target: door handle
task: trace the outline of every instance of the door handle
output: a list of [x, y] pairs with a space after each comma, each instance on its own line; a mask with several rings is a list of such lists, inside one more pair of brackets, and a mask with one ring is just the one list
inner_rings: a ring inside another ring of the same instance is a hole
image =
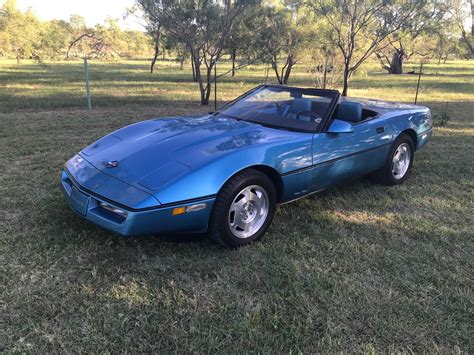
[[377, 126], [376, 131], [378, 134], [383, 133], [384, 133], [384, 127], [378, 127]]

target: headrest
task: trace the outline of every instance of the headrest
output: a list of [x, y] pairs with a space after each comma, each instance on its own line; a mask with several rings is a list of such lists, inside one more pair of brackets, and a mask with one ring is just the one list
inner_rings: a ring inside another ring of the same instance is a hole
[[296, 113], [296, 114], [303, 111], [310, 111], [311, 109], [311, 100], [303, 98], [294, 98], [289, 110], [290, 113]]
[[356, 122], [360, 122], [362, 119], [362, 106], [359, 102], [343, 101], [339, 104], [338, 109], [338, 111], [337, 118], [344, 121], [356, 123]]

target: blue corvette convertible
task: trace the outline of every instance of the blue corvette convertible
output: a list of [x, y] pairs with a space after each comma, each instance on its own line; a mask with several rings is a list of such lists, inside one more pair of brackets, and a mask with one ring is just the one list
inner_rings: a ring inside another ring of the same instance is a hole
[[402, 183], [409, 175], [415, 151], [425, 145], [432, 136], [432, 123], [430, 111], [426, 107], [378, 101], [341, 98], [338, 91], [262, 85], [228, 103], [215, 113], [195, 116], [152, 119], [125, 127], [98, 140], [68, 161], [61, 175], [61, 185], [71, 208], [84, 218], [109, 230], [127, 236], [179, 232], [206, 232], [215, 241], [229, 247], [235, 247], [253, 242], [262, 236], [272, 221], [277, 204], [289, 202], [357, 177], [372, 174], [383, 184], [394, 185]]

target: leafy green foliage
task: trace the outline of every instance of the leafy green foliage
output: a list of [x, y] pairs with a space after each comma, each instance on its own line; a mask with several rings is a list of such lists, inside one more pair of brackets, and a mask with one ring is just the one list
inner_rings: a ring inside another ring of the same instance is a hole
[[[186, 60], [191, 60], [194, 81], [197, 82], [203, 104], [208, 104], [211, 93], [214, 66], [225, 56], [229, 55], [233, 64], [230, 71], [234, 77], [237, 69], [258, 63], [267, 64], [268, 71], [272, 69], [278, 82], [284, 84], [289, 83], [293, 67], [303, 59], [312, 58], [311, 73], [316, 74], [315, 85], [336, 85], [342, 75], [344, 96], [348, 91], [349, 82], [355, 72], [375, 53], [384, 67], [392, 73], [403, 72], [403, 62], [412, 56], [435, 57], [439, 62], [447, 60], [449, 55], [469, 58], [473, 54], [472, 33], [466, 30], [466, 18], [474, 16], [472, 0], [414, 1], [392, 0], [337, 0], [226, 0], [222, 1], [208, 0], [139, 0], [127, 13], [138, 17], [147, 33], [122, 30], [114, 18], [90, 28], [82, 17], [73, 14], [69, 21], [39, 21], [30, 11], [19, 12], [15, 0], [6, 0], [0, 8], [0, 56], [13, 57], [19, 62], [24, 59], [33, 59], [38, 62], [66, 58], [85, 57], [105, 59], [111, 58], [152, 56], [150, 69], [152, 73], [158, 56], [168, 54], [175, 57], [183, 69]], [[320, 70], [321, 66], [328, 67], [333, 78], [327, 78], [327, 70]]]
[[264, 7], [257, 11], [254, 21], [258, 24], [255, 32], [255, 39], [253, 43], [258, 57], [263, 63], [270, 63], [273, 70], [279, 84], [287, 84], [293, 67], [298, 61], [302, 53], [302, 49], [307, 39], [304, 25], [305, 17], [294, 8], [289, 7], [280, 2], [280, 6]]
[[191, 56], [194, 70], [194, 78], [198, 82], [201, 96], [201, 105], [208, 105], [211, 91], [212, 71], [216, 63], [222, 55], [226, 42], [230, 35], [237, 18], [242, 15], [245, 9], [254, 4], [252, 0], [199, 1], [195, 0], [176, 1], [172, 0], [138, 0], [140, 5], [149, 23], [154, 23], [155, 27], [162, 26], [168, 35], [176, 41], [185, 44]]
[[40, 23], [30, 11], [23, 13], [16, 8], [16, 0], [7, 0], [3, 6], [1, 14], [1, 24], [0, 41], [3, 53], [10, 53], [16, 58], [18, 62], [22, 59], [27, 58], [33, 58], [38, 56], [36, 49], [38, 48], [39, 40]]
[[400, 32], [403, 27], [409, 23], [412, 17], [417, 15], [418, 2], [411, 2], [392, 0], [383, 1], [373, 0], [352, 1], [348, 0], [335, 1], [325, 0], [311, 0], [311, 5], [315, 12], [321, 14], [331, 30], [329, 37], [344, 58], [343, 86], [342, 95], [347, 96], [349, 80], [353, 74], [365, 61], [369, 59], [378, 47], [391, 36]]
[[378, 45], [375, 52], [381, 63], [383, 68], [387, 70], [390, 74], [399, 74], [403, 73], [403, 62], [413, 56], [426, 59], [431, 57], [438, 50], [438, 55], [443, 56], [447, 48], [447, 42], [450, 36], [455, 32], [453, 26], [453, 18], [449, 14], [449, 10], [452, 5], [449, 0], [448, 2], [440, 1], [428, 2], [428, 1], [417, 2], [417, 5], [401, 25], [399, 30], [393, 33], [384, 41]]
[[18, 62], [23, 59], [33, 59], [39, 62], [48, 59], [58, 59], [64, 57], [73, 57], [92, 56], [104, 58], [122, 56], [136, 56], [148, 54], [150, 50], [149, 40], [146, 34], [135, 31], [122, 31], [115, 20], [109, 18], [104, 25], [97, 25], [92, 28], [87, 27], [83, 18], [76, 15], [71, 16], [70, 22], [57, 20], [47, 21], [39, 21], [31, 11], [22, 12], [18, 10], [15, 0], [7, 0], [0, 10], [0, 56], [14, 56]]

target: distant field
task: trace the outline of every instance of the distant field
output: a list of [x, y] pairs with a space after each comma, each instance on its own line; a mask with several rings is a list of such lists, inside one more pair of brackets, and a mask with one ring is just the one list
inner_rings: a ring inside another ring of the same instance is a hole
[[[90, 77], [94, 107], [114, 107], [127, 104], [153, 104], [171, 101], [190, 102], [200, 100], [196, 86], [190, 83], [191, 70], [188, 64], [184, 70], [179, 70], [179, 64], [173, 61], [162, 61], [158, 63], [154, 76], [148, 72], [149, 61], [141, 60], [130, 60], [117, 62], [90, 62]], [[20, 109], [38, 109], [81, 108], [85, 107], [84, 97], [85, 87], [82, 61], [63, 62], [40, 65], [27, 61], [18, 66], [14, 60], [0, 60], [0, 112], [10, 112]], [[427, 75], [423, 77], [419, 99], [423, 101], [471, 101], [474, 93], [474, 66], [472, 61], [455, 61], [442, 65], [430, 64], [424, 67]], [[352, 81], [350, 91], [350, 96], [375, 97], [403, 101], [413, 101], [415, 95], [417, 75], [388, 76], [382, 72], [378, 64], [370, 63], [359, 71]], [[243, 68], [234, 78], [227, 76], [220, 78], [218, 86], [218, 100], [229, 100], [257, 85], [265, 82], [265, 66]], [[291, 84], [297, 86], [313, 86], [307, 65], [301, 63], [292, 73]], [[226, 63], [218, 66], [218, 75], [230, 70], [230, 65]], [[408, 63], [405, 67], [407, 71], [418, 70], [418, 63]], [[274, 74], [271, 70], [267, 82], [275, 82]]]
[[[95, 352], [225, 352], [304, 353], [325, 352], [414, 352], [473, 353], [474, 285], [474, 61], [450, 61], [444, 65], [428, 64], [423, 77], [418, 100], [438, 114], [446, 107], [450, 120], [446, 127], [436, 128], [432, 142], [417, 153], [412, 175], [402, 186], [387, 188], [364, 179], [279, 208], [272, 226], [262, 241], [235, 251], [224, 250], [201, 237], [152, 237], [133, 239], [120, 238], [80, 219], [67, 207], [59, 188], [58, 175], [63, 163], [80, 149], [110, 131], [145, 118], [209, 111], [209, 107], [199, 107], [197, 87], [190, 80], [190, 68], [180, 71], [176, 62], [160, 61], [155, 75], [148, 74], [148, 61], [90, 62], [94, 110], [86, 112], [82, 61], [53, 63], [42, 66], [26, 62], [18, 66], [14, 61], [0, 60], [0, 352]], [[413, 102], [417, 77], [413, 75], [390, 76], [383, 73], [376, 63], [369, 63], [352, 80], [349, 95]], [[265, 81], [264, 67], [252, 67], [219, 82], [219, 102], [226, 101]], [[303, 65], [297, 67], [290, 84], [308, 87], [312, 83]], [[218, 67], [221, 73], [229, 69], [227, 64]], [[407, 63], [407, 71], [418, 65]]]

